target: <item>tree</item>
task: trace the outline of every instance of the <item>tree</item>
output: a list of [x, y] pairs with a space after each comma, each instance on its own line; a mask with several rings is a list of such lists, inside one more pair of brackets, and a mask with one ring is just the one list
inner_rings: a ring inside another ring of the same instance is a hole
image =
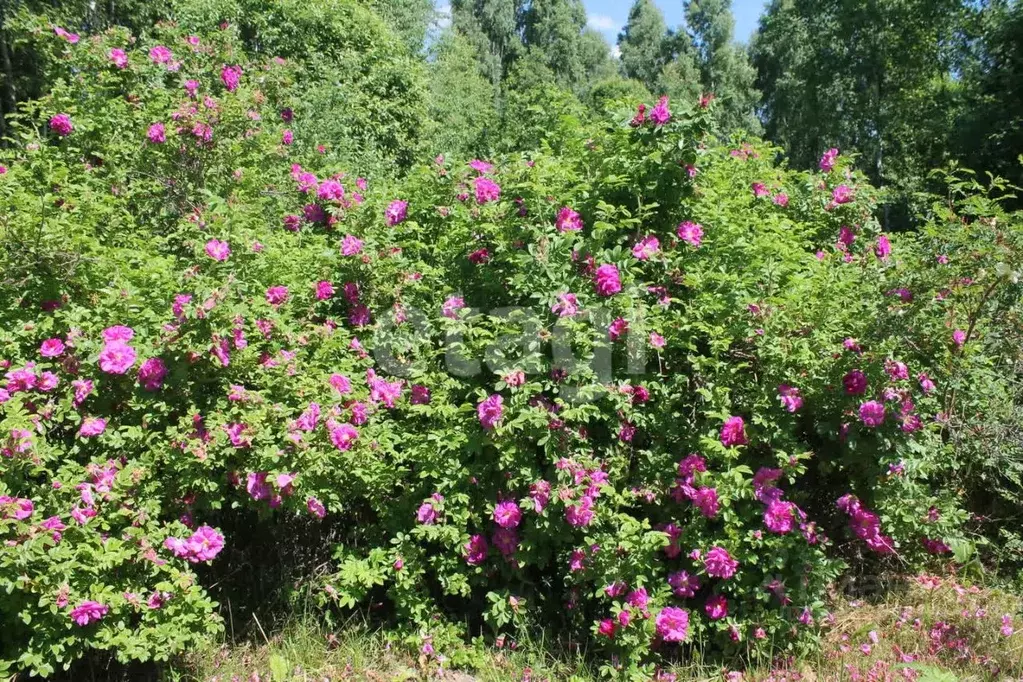
[[628, 20], [623, 30], [618, 36], [618, 44], [621, 51], [621, 65], [625, 75], [643, 82], [651, 90], [657, 90], [662, 71], [666, 62], [666, 39], [668, 35], [666, 24], [660, 9], [650, 0], [636, 0], [629, 12]]
[[755, 87], [756, 73], [745, 49], [734, 42], [734, 18], [731, 12], [731, 0], [687, 0], [684, 7], [686, 21], [690, 31], [703, 86], [720, 100], [717, 109], [718, 123], [724, 131], [742, 129], [759, 134], [761, 127], [754, 113], [760, 96]]
[[795, 165], [814, 166], [820, 153], [831, 146], [860, 152], [863, 165], [875, 182], [906, 192], [918, 189], [929, 168], [945, 162], [948, 148], [947, 139], [961, 101], [962, 83], [954, 74], [968, 0], [774, 0], [762, 19], [753, 47], [760, 89], [765, 93], [763, 113], [768, 135], [785, 147]]
[[429, 78], [429, 102], [430, 122], [427, 136], [430, 155], [438, 153], [453, 154], [460, 158], [483, 157], [488, 155], [488, 141], [494, 134], [497, 121], [497, 112], [495, 108], [496, 88], [480, 70], [474, 48], [466, 37], [456, 31], [448, 30], [440, 36], [432, 50]]
[[521, 14], [524, 41], [531, 51], [542, 56], [542, 60], [554, 73], [560, 84], [576, 88], [586, 77], [582, 54], [581, 36], [586, 25], [586, 12], [581, 0], [532, 0]]
[[392, 28], [405, 42], [413, 53], [419, 53], [423, 50], [427, 31], [436, 14], [432, 0], [374, 0], [373, 5], [378, 14], [385, 19]]
[[968, 167], [987, 170], [1005, 177], [1018, 186], [1023, 186], [1023, 110], [1023, 3], [994, 0], [972, 17], [969, 44], [974, 49], [967, 53], [961, 70], [966, 89], [966, 104], [962, 108], [954, 129], [953, 151]]
[[524, 51], [519, 30], [519, 18], [522, 12], [521, 0], [452, 0], [451, 6], [453, 27], [465, 36], [475, 48], [484, 74], [497, 86], [505, 76], [511, 65]]

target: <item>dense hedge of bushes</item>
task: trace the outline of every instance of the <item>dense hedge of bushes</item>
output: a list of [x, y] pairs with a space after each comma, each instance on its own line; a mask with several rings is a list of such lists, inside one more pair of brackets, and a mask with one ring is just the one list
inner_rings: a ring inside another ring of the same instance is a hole
[[[124, 661], [166, 658], [217, 631], [216, 609], [195, 569], [223, 557], [236, 538], [217, 530], [245, 510], [332, 525], [343, 538], [318, 592], [327, 611], [352, 608], [385, 595], [401, 623], [435, 653], [467, 618], [501, 632], [550, 621], [588, 637], [607, 658], [606, 673], [648, 674], [659, 660], [698, 651], [779, 653], [809, 645], [826, 614], [824, 597], [845, 562], [900, 566], [974, 558], [979, 534], [970, 514], [969, 471], [952, 436], [978, 418], [1018, 356], [1020, 278], [1021, 219], [960, 179], [919, 234], [882, 235], [873, 216], [875, 192], [838, 150], [823, 156], [819, 173], [794, 172], [776, 162], [777, 150], [752, 139], [721, 146], [706, 135], [712, 103], [659, 101], [591, 125], [549, 111], [557, 144], [488, 161], [435, 158], [399, 181], [364, 176], [328, 152], [335, 129], [318, 125], [304, 95], [308, 65], [288, 51], [288, 38], [256, 40], [230, 23], [210, 33], [162, 25], [141, 42], [121, 30], [72, 42], [55, 30], [50, 48], [64, 76], [16, 122], [17, 144], [0, 158], [0, 352], [6, 377], [0, 395], [0, 591], [0, 670], [46, 673], [99, 649]], [[414, 113], [394, 104], [395, 127]]]

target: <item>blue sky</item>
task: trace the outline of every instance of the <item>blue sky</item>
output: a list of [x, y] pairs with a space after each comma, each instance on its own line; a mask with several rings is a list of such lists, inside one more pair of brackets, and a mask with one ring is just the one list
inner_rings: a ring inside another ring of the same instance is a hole
[[[618, 32], [627, 20], [628, 12], [632, 4], [631, 0], [583, 0], [589, 16], [589, 24], [603, 33], [612, 45], [616, 42]], [[736, 21], [736, 39], [746, 42], [756, 29], [759, 18], [766, 4], [766, 0], [733, 0], [732, 5]], [[676, 27], [683, 22], [682, 0], [654, 0], [661, 9], [669, 26]]]
[[[583, 0], [588, 13], [589, 25], [601, 31], [613, 46], [617, 40], [617, 35], [626, 22], [632, 0]], [[735, 34], [737, 39], [746, 43], [755, 31], [767, 0], [732, 0], [732, 7], [736, 22]], [[668, 26], [674, 28], [680, 25], [683, 20], [682, 0], [655, 0], [656, 4], [662, 9]], [[439, 25], [445, 26], [450, 16], [450, 0], [435, 0], [435, 4], [441, 15]]]

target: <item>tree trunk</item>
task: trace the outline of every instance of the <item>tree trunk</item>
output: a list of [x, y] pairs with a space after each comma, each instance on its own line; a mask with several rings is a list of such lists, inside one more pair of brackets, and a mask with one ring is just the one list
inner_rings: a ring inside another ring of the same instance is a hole
[[0, 66], [3, 70], [4, 84], [2, 100], [0, 102], [0, 138], [5, 137], [7, 132], [6, 115], [14, 112], [16, 105], [16, 89], [13, 71], [7, 39], [6, 28], [6, 13], [8, 0], [0, 0]]

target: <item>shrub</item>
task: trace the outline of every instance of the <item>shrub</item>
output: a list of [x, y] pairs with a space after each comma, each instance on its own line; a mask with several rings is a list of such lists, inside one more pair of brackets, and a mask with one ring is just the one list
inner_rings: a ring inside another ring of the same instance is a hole
[[[429, 656], [463, 621], [502, 632], [542, 620], [588, 635], [606, 656], [606, 674], [649, 675], [657, 661], [710, 648], [723, 653], [797, 651], [812, 644], [829, 585], [849, 557], [922, 564], [947, 551], [968, 560], [974, 552], [946, 438], [972, 367], [990, 355], [1001, 307], [1019, 299], [1019, 219], [979, 199], [942, 215], [920, 237], [882, 236], [872, 216], [876, 193], [840, 154], [826, 156], [822, 173], [795, 173], [774, 162], [777, 150], [752, 140], [719, 147], [706, 134], [711, 115], [707, 102], [653, 104], [592, 124], [565, 115], [542, 150], [486, 161], [434, 160], [400, 182], [368, 181], [297, 133], [305, 65], [242, 49], [245, 29], [198, 36], [164, 25], [137, 46], [117, 30], [63, 51], [63, 72], [49, 95], [27, 106], [0, 182], [3, 269], [0, 344], [7, 373], [2, 405], [0, 589], [6, 591], [0, 657], [9, 667], [45, 673], [99, 648], [128, 661], [166, 657], [219, 627], [191, 565], [215, 561], [222, 544], [214, 527], [248, 510], [330, 523], [342, 538], [320, 594], [325, 606], [347, 609], [383, 595]], [[523, 95], [524, 131], [539, 126], [541, 88]]]

